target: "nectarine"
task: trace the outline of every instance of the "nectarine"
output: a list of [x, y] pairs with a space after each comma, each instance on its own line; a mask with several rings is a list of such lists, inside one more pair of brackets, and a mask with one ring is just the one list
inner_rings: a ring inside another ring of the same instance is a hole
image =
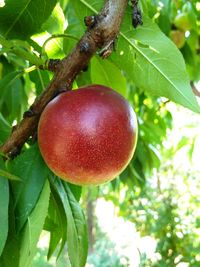
[[97, 185], [112, 180], [122, 172], [128, 164], [134, 154], [137, 138], [137, 122], [135, 114], [132, 108], [126, 100], [119, 94], [110, 88], [99, 85], [91, 85], [74, 90], [62, 93], [51, 101], [46, 107], [43, 112], [40, 119], [38, 129], [38, 140], [41, 153], [46, 163], [53, 172], [61, 178], [71, 183], [79, 185]]

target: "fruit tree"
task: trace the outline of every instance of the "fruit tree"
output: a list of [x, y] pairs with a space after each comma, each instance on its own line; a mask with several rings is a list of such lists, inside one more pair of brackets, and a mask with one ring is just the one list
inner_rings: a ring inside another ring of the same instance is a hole
[[49, 231], [50, 238], [47, 259], [56, 254], [58, 258], [67, 245], [67, 253], [72, 267], [85, 267], [88, 251], [88, 231], [82, 203], [81, 193], [91, 185], [90, 190], [96, 190], [97, 186], [109, 181], [114, 188], [117, 182], [129, 187], [129, 193], [134, 186], [142, 186], [153, 168], [159, 168], [160, 161], [157, 153], [167, 134], [167, 130], [172, 127], [172, 115], [166, 107], [167, 102], [172, 101], [196, 113], [200, 113], [200, 107], [197, 100], [200, 94], [196, 85], [200, 79], [199, 38], [200, 29], [199, 16], [200, 5], [198, 1], [163, 0], [159, 1], [139, 0], [108, 0], [102, 1], [86, 0], [27, 0], [21, 1], [5, 0], [0, 2], [0, 186], [0, 267], [30, 267], [35, 254], [37, 245], [42, 230]]

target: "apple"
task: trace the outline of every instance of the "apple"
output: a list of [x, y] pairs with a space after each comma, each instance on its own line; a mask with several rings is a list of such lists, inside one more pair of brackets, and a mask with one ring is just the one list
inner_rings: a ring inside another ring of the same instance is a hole
[[45, 162], [52, 171], [59, 177], [71, 183], [79, 185], [98, 185], [109, 181], [115, 178], [123, 171], [130, 161], [134, 153], [137, 140], [137, 121], [136, 116], [132, 108], [129, 104], [122, 96], [112, 89], [101, 85], [90, 85], [78, 89], [62, 93], [52, 100], [46, 107], [41, 115], [38, 127], [38, 141], [40, 150]]

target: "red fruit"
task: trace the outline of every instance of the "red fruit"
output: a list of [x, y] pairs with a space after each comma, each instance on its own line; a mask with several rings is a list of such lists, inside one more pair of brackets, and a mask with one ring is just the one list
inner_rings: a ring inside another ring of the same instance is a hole
[[129, 104], [123, 97], [113, 90], [107, 87], [98, 85], [91, 85], [61, 94], [50, 102], [44, 110], [41, 116], [38, 129], [38, 140], [41, 153], [46, 163], [53, 172], [61, 178], [74, 184], [83, 185], [97, 185], [112, 180], [121, 173], [130, 161], [133, 155], [135, 149], [137, 138], [137, 122], [135, 114], [132, 108]]

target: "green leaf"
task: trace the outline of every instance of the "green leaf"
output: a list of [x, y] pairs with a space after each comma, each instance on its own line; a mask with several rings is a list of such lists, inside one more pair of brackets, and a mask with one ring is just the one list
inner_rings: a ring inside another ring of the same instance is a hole
[[72, 267], [84, 267], [86, 263], [88, 249], [87, 228], [85, 218], [82, 210], [71, 191], [67, 183], [63, 183], [59, 180], [57, 181], [57, 185], [61, 198], [62, 196], [62, 200], [65, 205], [65, 210], [67, 218], [67, 237], [68, 251], [70, 262]]
[[130, 171], [132, 175], [132, 177], [133, 177], [140, 181], [141, 182], [143, 182], [143, 180], [138, 173], [131, 163], [128, 165], [128, 168]]
[[67, 216], [68, 226], [67, 233], [68, 251], [70, 260], [72, 267], [84, 267], [86, 262], [88, 249], [87, 231], [87, 227], [85, 219], [83, 212], [80, 207], [73, 195], [68, 185], [65, 182], [64, 186], [66, 194], [68, 199], [66, 212]]
[[197, 136], [195, 136], [191, 141], [190, 147], [188, 151], [188, 155], [191, 162], [192, 162], [192, 159], [195, 147]]
[[18, 122], [22, 117], [27, 107], [27, 97], [24, 89], [24, 85], [22, 80], [20, 79], [16, 79], [18, 80], [15, 80], [11, 87], [7, 89], [4, 95], [5, 101], [5, 103], [10, 114], [9, 117], [10, 121], [12, 121], [17, 118]]
[[163, 96], [196, 112], [200, 112], [200, 108], [192, 91], [183, 58], [180, 52], [177, 48], [160, 30], [150, 19], [144, 17], [144, 22], [143, 26], [134, 31], [133, 29], [128, 26], [128, 19], [126, 16], [126, 20], [121, 31], [121, 32], [117, 47], [117, 52], [111, 56], [112, 61], [124, 70], [130, 80], [134, 82], [136, 86], [156, 96]]
[[[76, 37], [80, 39], [81, 37], [84, 33], [85, 29], [84, 25], [80, 23], [80, 21], [76, 16], [76, 12], [77, 10], [73, 8], [74, 1], [70, 1], [67, 7], [67, 12], [66, 12], [68, 24], [69, 24], [65, 32], [65, 34], [71, 35]], [[69, 38], [64, 38], [63, 43], [63, 47], [65, 54], [69, 54], [69, 52], [73, 49], [77, 42], [75, 39]]]
[[1, 228], [0, 233], [0, 255], [1, 255], [6, 242], [7, 237], [8, 233], [8, 213], [9, 195], [9, 188], [8, 181], [2, 177], [0, 172], [0, 224]]
[[[183, 135], [181, 139], [176, 146], [175, 148], [174, 146], [173, 153], [175, 156], [176, 152], [178, 152], [182, 147], [187, 146], [189, 142], [187, 141], [189, 141], [188, 137], [184, 136]], [[170, 155], [171, 153], [171, 147], [170, 149]]]
[[57, 4], [54, 9], [51, 15], [47, 21], [43, 24], [42, 29], [45, 31], [47, 31], [52, 34], [60, 34], [64, 32], [65, 25], [65, 17], [62, 8], [60, 7], [60, 3], [57, 3]]
[[[8, 234], [5, 246], [2, 254], [0, 258], [0, 266], [5, 267], [12, 267], [14, 266], [19, 267], [19, 244], [18, 235], [17, 235], [15, 226], [16, 226], [15, 222], [15, 218], [13, 202], [13, 198], [11, 192], [9, 195], [9, 206], [8, 213], [9, 211], [8, 218], [8, 223], [9, 225]], [[3, 164], [2, 167], [3, 169]]]
[[127, 95], [127, 89], [126, 80], [119, 69], [112, 63], [111, 62], [107, 60], [103, 60], [100, 58], [94, 57], [91, 62], [91, 77], [92, 83], [104, 85], [112, 88], [118, 91], [118, 92], [126, 97]]
[[19, 265], [19, 244], [18, 239], [15, 235], [8, 243], [6, 243], [2, 256], [0, 258], [0, 266], [3, 267], [14, 267], [12, 266], [18, 267]]
[[158, 168], [157, 169], [160, 167], [161, 161], [161, 156], [158, 150], [159, 149], [156, 149], [153, 145], [149, 144], [148, 146], [149, 150], [149, 154], [153, 163], [152, 165], [152, 169], [154, 168]]
[[3, 114], [4, 114], [8, 117], [11, 122], [15, 119], [20, 119], [26, 107], [26, 103], [27, 99], [24, 89], [22, 81], [20, 78], [22, 76], [23, 72], [24, 71], [14, 71], [4, 76], [0, 81], [0, 107], [2, 110]]
[[[160, 29], [167, 35], [168, 35], [171, 29], [171, 24], [170, 17], [171, 13], [170, 12], [170, 8], [169, 1], [167, 0], [168, 1], [163, 1], [165, 2], [163, 7], [161, 11], [160, 10], [160, 15], [157, 19], [157, 25], [158, 23]], [[156, 11], [155, 14], [157, 11], [156, 9]]]
[[11, 180], [21, 181], [21, 180], [18, 176], [14, 175], [7, 171], [0, 169], [0, 176]]
[[5, 119], [1, 113], [0, 114], [0, 130], [1, 128], [0, 133], [0, 143], [2, 143], [6, 140], [10, 133], [11, 128], [9, 124]]
[[37, 250], [37, 243], [43, 227], [47, 214], [49, 203], [50, 192], [50, 188], [48, 180], [46, 180], [43, 189], [36, 205], [30, 216], [29, 215], [28, 220], [23, 230], [21, 241], [20, 250], [20, 262], [19, 267], [29, 267], [32, 260]]
[[142, 138], [139, 138], [137, 143], [136, 150], [136, 155], [138, 159], [141, 164], [143, 169], [144, 169], [145, 173], [147, 173], [150, 171], [149, 164], [150, 166], [149, 162], [151, 162], [151, 158], [149, 158], [149, 152], [148, 147], [145, 143], [143, 139], [142, 141]]
[[98, 1], [92, 0], [80, 0], [76, 1], [73, 1], [72, 5], [74, 6], [74, 9], [77, 15], [82, 22], [85, 15], [86, 16], [93, 14], [97, 14], [97, 13], [103, 6], [103, 2], [102, 0]]
[[80, 186], [68, 183], [67, 184], [68, 186], [76, 199], [78, 202], [80, 200], [82, 191], [82, 187]]
[[6, 38], [10, 38], [25, 39], [36, 33], [40, 31], [42, 24], [47, 20], [56, 4], [57, 0], [52, 0], [47, 2], [46, 0], [22, 0], [20, 1], [6, 0], [4, 7], [0, 8], [0, 33], [6, 37]]
[[16, 224], [19, 231], [24, 224], [37, 202], [45, 181], [48, 175], [49, 171], [41, 156], [39, 151], [37, 145], [34, 145], [27, 150], [19, 156], [12, 162], [10, 162], [8, 166], [12, 173], [21, 178], [22, 182], [16, 182], [12, 181], [11, 186], [12, 184], [12, 189], [14, 198], [14, 202], [16, 217]]
[[49, 207], [48, 214], [45, 224], [45, 229], [49, 231], [50, 233], [50, 241], [48, 253], [47, 258], [49, 259], [55, 251], [57, 247], [60, 240], [62, 239], [57, 257], [57, 259], [58, 259], [65, 245], [67, 237], [67, 220], [65, 210], [61, 199], [59, 193], [56, 188], [54, 184], [52, 184], [51, 189], [51, 195]]
[[63, 10], [66, 10], [67, 7], [69, 3], [68, 4], [69, 0], [61, 0], [59, 1], [61, 6]]
[[37, 95], [40, 95], [41, 93], [46, 87], [50, 81], [50, 80], [49, 76], [48, 71], [44, 71], [44, 70], [42, 71], [38, 69], [37, 69], [33, 71], [29, 74], [30, 79], [35, 85]]
[[[52, 231], [50, 234], [49, 248], [47, 256], [48, 261], [52, 256], [54, 252], [55, 252], [60, 241], [61, 240], [60, 231], [59, 227], [57, 225], [56, 230]], [[64, 247], [63, 246], [61, 251], [61, 248], [57, 257], [57, 261], [58, 260], [60, 255], [63, 250]]]
[[[59, 191], [58, 192], [55, 186], [53, 181], [52, 183], [51, 190], [51, 195], [48, 214], [45, 224], [45, 230], [49, 231], [50, 233], [50, 240], [48, 253], [47, 257], [48, 259], [52, 256], [56, 249], [58, 245], [60, 240], [61, 240], [59, 251], [57, 255], [57, 261], [64, 248], [67, 238], [67, 219], [64, 207], [61, 198]], [[71, 190], [77, 201], [79, 201], [80, 200], [81, 192], [82, 187], [71, 184], [68, 184]]]
[[[2, 90], [3, 90], [7, 89], [10, 85], [12, 85], [13, 82], [20, 77], [21, 77], [21, 76], [23, 73], [23, 71], [22, 71], [16, 70], [18, 71], [14, 71], [9, 73], [3, 77], [0, 81], [0, 91], [2, 95]], [[1, 100], [2, 102], [2, 99]]]

